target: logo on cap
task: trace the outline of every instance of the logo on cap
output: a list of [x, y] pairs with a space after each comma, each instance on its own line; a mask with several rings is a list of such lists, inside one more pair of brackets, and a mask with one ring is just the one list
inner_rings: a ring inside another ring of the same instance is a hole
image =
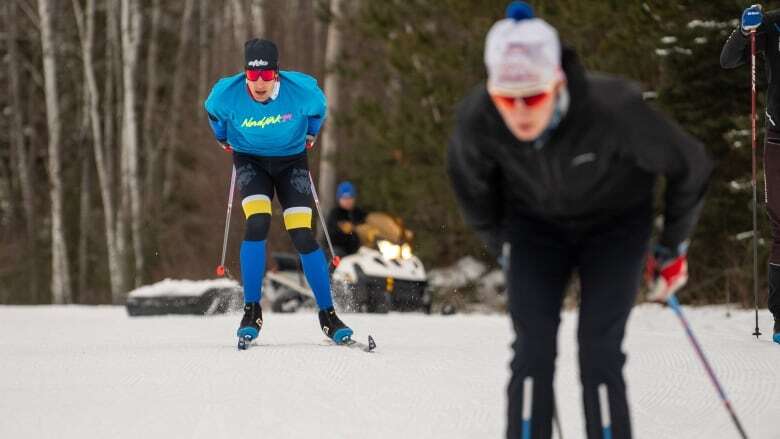
[[256, 59], [249, 62], [248, 61], [248, 66], [253, 67], [261, 67], [269, 65], [268, 61], [267, 61], [260, 59]]

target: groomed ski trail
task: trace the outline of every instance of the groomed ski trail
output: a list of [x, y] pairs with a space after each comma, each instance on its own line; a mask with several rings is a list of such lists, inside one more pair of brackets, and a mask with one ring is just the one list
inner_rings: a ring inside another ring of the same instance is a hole
[[[214, 317], [185, 316], [130, 318], [121, 307], [22, 307], [0, 305], [0, 437], [117, 438], [229, 438], [244, 437], [283, 438], [499, 438], [505, 434], [505, 393], [512, 335], [509, 319], [502, 315], [425, 316], [418, 314], [360, 315], [346, 314], [342, 316], [360, 338], [369, 333], [377, 339], [378, 349], [371, 354], [332, 345], [320, 332], [314, 311], [286, 315], [267, 313], [259, 340], [247, 351], [236, 351], [235, 330], [240, 314]], [[672, 311], [652, 305], [636, 308], [628, 325], [626, 347], [629, 355], [626, 370], [636, 438], [661, 439], [733, 438], [738, 436]], [[686, 308], [686, 313], [751, 438], [780, 439], [780, 346], [771, 343], [771, 322], [765, 310], [761, 314], [762, 341], [751, 336], [754, 315], [749, 311], [732, 312], [730, 320], [722, 307]], [[576, 365], [576, 313], [565, 312], [560, 332], [556, 392], [566, 438], [582, 437], [582, 417]]]

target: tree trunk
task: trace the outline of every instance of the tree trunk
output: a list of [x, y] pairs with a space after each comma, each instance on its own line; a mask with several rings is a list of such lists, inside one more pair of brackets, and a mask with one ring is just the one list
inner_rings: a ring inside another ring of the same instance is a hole
[[158, 67], [159, 40], [161, 13], [160, 0], [152, 0], [151, 27], [148, 33], [148, 49], [146, 59], [146, 91], [144, 102], [142, 129], [142, 135], [146, 160], [144, 190], [144, 204], [147, 208], [147, 212], [155, 212], [159, 198], [154, 189], [157, 185], [158, 171], [158, 160], [159, 152], [156, 146], [159, 139], [156, 135], [154, 120], [157, 109], [157, 90], [159, 86]]
[[64, 227], [64, 190], [62, 181], [60, 156], [61, 128], [57, 76], [51, 8], [49, 0], [38, 0], [45, 88], [46, 113], [48, 132], [48, 164], [52, 218], [51, 216], [52, 268], [51, 286], [52, 302], [56, 304], [70, 303], [72, 296], [67, 246]]
[[126, 151], [126, 170], [124, 174], [126, 187], [129, 192], [130, 208], [130, 220], [132, 235], [133, 253], [135, 265], [134, 276], [134, 286], [138, 287], [142, 284], [144, 272], [144, 259], [141, 229], [141, 195], [139, 183], [139, 172], [138, 129], [136, 106], [136, 91], [135, 84], [141, 33], [141, 16], [139, 0], [122, 0], [121, 7], [121, 30], [123, 73], [123, 100], [124, 104], [123, 121], [123, 147]]
[[110, 175], [111, 162], [105, 157], [103, 135], [99, 110], [100, 96], [94, 67], [93, 54], [95, 14], [95, 0], [87, 0], [86, 7], [86, 17], [83, 12], [79, 0], [73, 0], [74, 9], [82, 45], [82, 57], [84, 69], [85, 81], [88, 93], [88, 110], [92, 135], [93, 150], [103, 211], [110, 285], [112, 300], [119, 297], [124, 291], [125, 285], [123, 273], [120, 263], [120, 256], [116, 247], [116, 238], [115, 219], [116, 215], [114, 199], [111, 188], [112, 181]]
[[328, 27], [326, 53], [326, 67], [324, 85], [326, 94], [328, 98], [328, 122], [327, 127], [322, 134], [320, 143], [319, 188], [319, 192], [321, 207], [324, 213], [328, 213], [334, 204], [334, 198], [336, 173], [334, 160], [337, 146], [336, 128], [334, 122], [333, 117], [337, 112], [339, 101], [339, 87], [338, 76], [331, 69], [338, 59], [341, 50], [342, 36], [337, 23], [341, 14], [342, 0], [331, 0], [331, 20]]
[[251, 10], [252, 16], [252, 29], [253, 33], [252, 38], [265, 38], [266, 27], [264, 17], [264, 0], [252, 0]]
[[245, 17], [245, 10], [240, 0], [231, 0], [234, 36], [236, 43], [236, 49], [243, 49], [245, 43], [247, 39], [247, 23]]
[[107, 0], [110, 2], [107, 8], [107, 25], [108, 37], [106, 47], [107, 72], [105, 89], [106, 95], [103, 109], [105, 125], [105, 160], [111, 200], [116, 202], [112, 207], [113, 211], [114, 237], [113, 243], [117, 257], [117, 268], [121, 282], [119, 289], [112, 294], [111, 302], [115, 304], [122, 304], [127, 288], [128, 271], [127, 256], [127, 209], [118, 206], [128, 206], [127, 192], [123, 183], [125, 179], [117, 177], [125, 170], [124, 150], [117, 140], [117, 122], [122, 119], [124, 111], [120, 103], [122, 92], [121, 83], [118, 79], [122, 70], [119, 16], [120, 5], [119, 0]]
[[169, 200], [173, 190], [175, 171], [177, 139], [180, 129], [184, 93], [187, 82], [183, 79], [187, 66], [186, 60], [188, 56], [187, 50], [191, 39], [191, 20], [194, 8], [194, 0], [186, 0], [184, 7], [179, 35], [179, 47], [176, 54], [174, 75], [177, 79], [173, 84], [171, 103], [171, 121], [165, 136], [167, 148], [165, 152], [165, 174], [163, 188], [163, 200]]
[[207, 98], [207, 94], [209, 90], [209, 62], [210, 58], [209, 43], [209, 5], [208, 0], [199, 0], [199, 26], [198, 35], [199, 55], [200, 53], [199, 62], [198, 91], [199, 102], [203, 102]]
[[81, 162], [82, 168], [81, 191], [79, 209], [79, 229], [78, 252], [78, 277], [76, 299], [76, 303], [86, 303], [88, 286], [88, 275], [91, 271], [89, 265], [88, 257], [89, 251], [89, 239], [91, 227], [91, 197], [92, 187], [91, 163], [88, 152], [81, 148], [82, 158]]
[[39, 300], [40, 287], [39, 262], [39, 253], [37, 247], [36, 224], [38, 223], [35, 213], [34, 190], [27, 147], [24, 137], [22, 116], [24, 111], [22, 104], [20, 77], [19, 69], [21, 64], [17, 40], [18, 36], [17, 11], [16, 3], [10, 1], [5, 4], [7, 23], [8, 72], [8, 95], [11, 107], [11, 114], [9, 118], [10, 129], [9, 134], [11, 143], [15, 152], [16, 161], [15, 165], [19, 180], [28, 248], [28, 277], [31, 300], [36, 304]]

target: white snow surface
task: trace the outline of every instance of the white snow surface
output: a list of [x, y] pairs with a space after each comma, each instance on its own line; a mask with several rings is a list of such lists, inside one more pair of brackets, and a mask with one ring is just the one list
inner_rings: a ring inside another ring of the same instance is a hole
[[[235, 349], [235, 331], [240, 315], [215, 316], [128, 317], [122, 307], [43, 306], [39, 307], [0, 306], [0, 438], [246, 438], [497, 438], [505, 436], [505, 392], [512, 335], [509, 319], [502, 315], [428, 316], [417, 314], [362, 315], [346, 314], [341, 317], [363, 337], [370, 331], [379, 345], [374, 353], [330, 345], [321, 336], [314, 313], [267, 314], [259, 343], [243, 353]], [[661, 439], [734, 438], [739, 437], [672, 311], [652, 305], [639, 306], [631, 316], [625, 345], [629, 356], [626, 370], [636, 438]], [[761, 312], [762, 339], [752, 337], [753, 313], [739, 310], [727, 318], [723, 307], [686, 308], [687, 315], [751, 438], [780, 439], [780, 346], [769, 342], [772, 321], [765, 310]], [[565, 438], [582, 438], [582, 415], [576, 365], [576, 312], [564, 312], [560, 333], [556, 392]]]
[[184, 280], [166, 279], [153, 284], [140, 287], [128, 293], [129, 296], [136, 297], [176, 296], [198, 296], [210, 288], [230, 288], [239, 286], [237, 282], [224, 278], [219, 279], [199, 280]]

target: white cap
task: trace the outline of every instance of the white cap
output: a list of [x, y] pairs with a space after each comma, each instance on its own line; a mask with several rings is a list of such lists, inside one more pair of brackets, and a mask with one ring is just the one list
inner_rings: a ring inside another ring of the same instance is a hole
[[563, 78], [561, 70], [561, 48], [557, 31], [542, 19], [534, 18], [519, 20], [508, 18], [496, 22], [487, 34], [484, 56], [488, 74], [488, 89], [490, 93], [514, 96], [530, 95], [549, 90], [555, 82]]

